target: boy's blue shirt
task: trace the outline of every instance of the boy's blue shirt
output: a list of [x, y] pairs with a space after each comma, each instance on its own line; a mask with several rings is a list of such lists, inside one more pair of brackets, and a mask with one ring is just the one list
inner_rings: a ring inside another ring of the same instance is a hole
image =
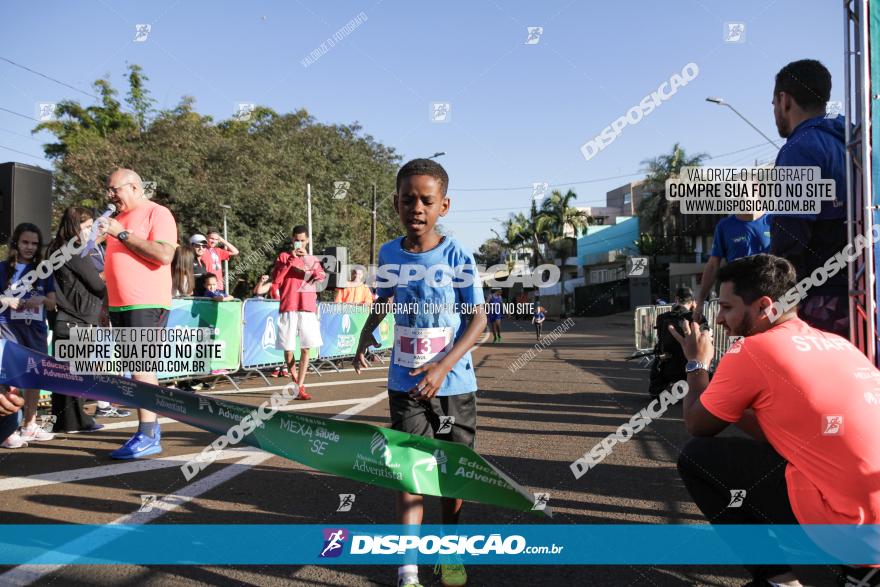
[[[465, 332], [474, 307], [484, 303], [484, 297], [475, 261], [472, 255], [454, 239], [446, 237], [433, 249], [420, 253], [409, 252], [402, 248], [403, 236], [382, 245], [379, 252], [379, 267], [397, 266], [388, 272], [399, 276], [401, 265], [417, 265], [427, 269], [435, 266], [448, 267], [448, 273], [461, 275], [462, 279], [441, 279], [439, 270], [435, 270], [435, 277], [430, 284], [425, 278], [412, 279], [405, 284], [380, 284], [376, 291], [378, 296], [392, 298], [396, 326], [419, 328], [452, 327], [454, 345]], [[449, 396], [477, 391], [477, 384], [470, 350], [454, 366], [446, 376], [437, 396]], [[409, 392], [425, 375], [409, 376], [410, 368], [396, 364], [394, 348], [389, 369], [388, 389], [397, 392]], [[461, 284], [469, 279], [470, 285], [459, 287], [452, 287], [455, 282]], [[422, 311], [412, 312], [413, 306], [417, 306]]]

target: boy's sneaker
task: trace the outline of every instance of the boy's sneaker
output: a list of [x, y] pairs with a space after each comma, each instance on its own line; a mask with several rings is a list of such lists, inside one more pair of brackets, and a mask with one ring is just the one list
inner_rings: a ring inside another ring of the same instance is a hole
[[273, 371], [271, 375], [273, 378], [286, 377], [290, 376], [289, 370], [285, 366], [284, 368], [278, 367]]
[[29, 444], [23, 440], [19, 432], [15, 431], [14, 433], [10, 435], [7, 439], [0, 443], [0, 447], [8, 449], [26, 448]]
[[435, 574], [439, 573], [441, 576], [441, 582], [444, 587], [461, 587], [467, 585], [467, 575], [463, 564], [458, 563], [456, 564], [438, 564], [435, 568]]
[[97, 408], [95, 412], [95, 416], [98, 417], [123, 418], [131, 415], [131, 412], [129, 410], [123, 409], [112, 405], [106, 408]]
[[293, 399], [300, 400], [311, 400], [312, 396], [308, 393], [307, 393], [305, 389], [305, 385], [300, 385], [299, 388], [298, 395]]
[[416, 577], [406, 576], [408, 577], [398, 578], [397, 587], [423, 587], [418, 581], [417, 575]]
[[156, 435], [153, 439], [140, 431], [136, 433], [120, 448], [114, 451], [110, 454], [111, 458], [120, 459], [135, 459], [159, 453], [161, 453], [162, 449], [160, 443], [160, 433], [157, 428]]
[[21, 429], [20, 435], [22, 440], [26, 442], [30, 442], [49, 441], [54, 439], [55, 435], [46, 431], [35, 424]]

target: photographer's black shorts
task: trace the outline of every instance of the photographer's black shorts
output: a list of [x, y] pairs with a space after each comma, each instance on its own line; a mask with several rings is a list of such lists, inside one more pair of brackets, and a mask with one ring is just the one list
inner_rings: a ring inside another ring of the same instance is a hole
[[[415, 400], [407, 393], [388, 390], [392, 429], [417, 435], [460, 443], [475, 449], [476, 423], [477, 413], [475, 392], [446, 396], [438, 396], [428, 400]], [[452, 427], [448, 432], [438, 433], [444, 422], [443, 417], [452, 417], [455, 421], [447, 421], [447, 428]]]

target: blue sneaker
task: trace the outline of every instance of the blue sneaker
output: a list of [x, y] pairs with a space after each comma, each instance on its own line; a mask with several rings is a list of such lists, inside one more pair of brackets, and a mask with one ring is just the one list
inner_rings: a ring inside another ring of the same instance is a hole
[[111, 458], [118, 459], [133, 459], [140, 458], [154, 454], [161, 453], [162, 449], [160, 443], [160, 434], [158, 430], [154, 439], [141, 432], [137, 432], [120, 448], [114, 451], [110, 454]]

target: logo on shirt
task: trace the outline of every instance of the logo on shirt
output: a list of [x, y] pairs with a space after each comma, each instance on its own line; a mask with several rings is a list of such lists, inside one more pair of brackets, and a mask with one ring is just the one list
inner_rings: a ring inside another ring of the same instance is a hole
[[823, 415], [823, 424], [822, 435], [843, 435], [844, 417], [841, 415]]
[[743, 489], [731, 489], [730, 492], [730, 501], [727, 507], [730, 508], [737, 508], [741, 507], [744, 502], [745, 496], [746, 498], [747, 491]]

